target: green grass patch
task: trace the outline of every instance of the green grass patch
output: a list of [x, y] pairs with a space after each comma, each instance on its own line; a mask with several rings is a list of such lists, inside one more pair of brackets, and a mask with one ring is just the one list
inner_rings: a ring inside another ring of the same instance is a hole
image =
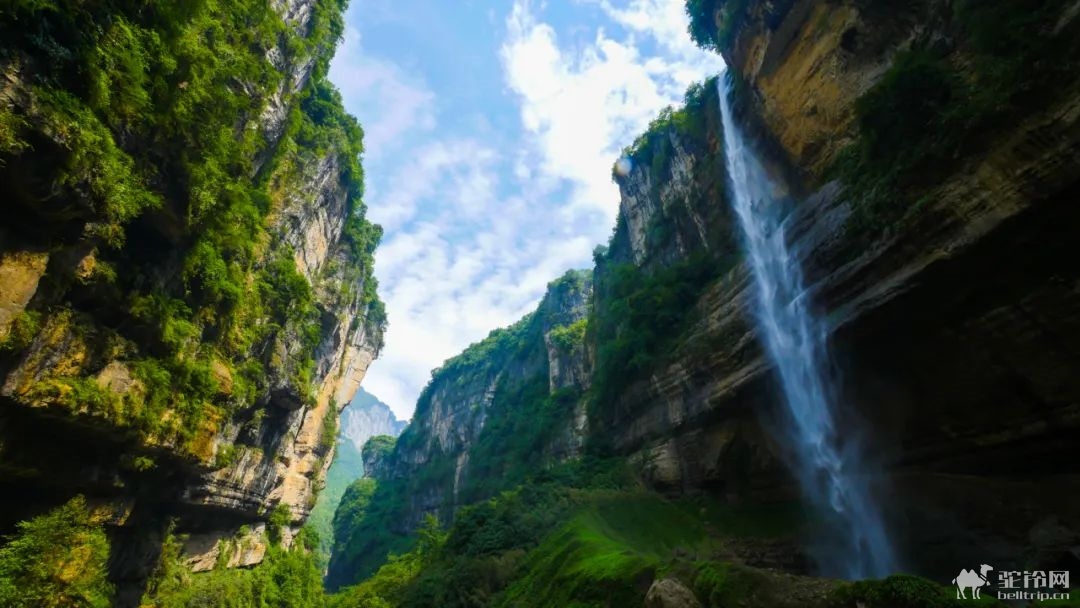
[[525, 560], [520, 578], [509, 586], [496, 605], [512, 606], [524, 603], [538, 607], [629, 605], [640, 603], [655, 573], [664, 566], [675, 549], [698, 546], [709, 542], [701, 523], [681, 508], [654, 495], [619, 494], [608, 498], [599, 498], [584, 508], [580, 514], [544, 540]]
[[677, 504], [709, 526], [711, 532], [723, 537], [746, 538], [795, 538], [809, 525], [813, 523], [813, 515], [802, 502], [794, 501], [765, 504], [733, 505], [706, 495], [701, 495], [682, 500]]

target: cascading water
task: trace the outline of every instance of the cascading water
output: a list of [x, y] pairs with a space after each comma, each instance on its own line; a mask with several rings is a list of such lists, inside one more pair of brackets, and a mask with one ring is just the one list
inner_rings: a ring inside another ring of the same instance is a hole
[[730, 180], [732, 203], [743, 231], [747, 256], [757, 288], [757, 320], [768, 355], [774, 361], [787, 407], [787, 419], [794, 456], [793, 468], [809, 498], [829, 519], [832, 549], [820, 565], [826, 574], [854, 578], [882, 577], [895, 571], [895, 558], [881, 515], [864, 480], [854, 473], [862, 465], [860, 455], [840, 446], [832, 405], [834, 392], [828, 371], [827, 335], [825, 329], [808, 308], [799, 261], [790, 255], [771, 179], [734, 122], [727, 87], [719, 83], [726, 164]]

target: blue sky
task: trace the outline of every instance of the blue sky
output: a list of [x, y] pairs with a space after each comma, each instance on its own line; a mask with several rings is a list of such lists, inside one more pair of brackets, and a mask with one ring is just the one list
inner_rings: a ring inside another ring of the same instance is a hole
[[682, 0], [564, 0], [560, 2], [489, 0], [352, 0], [347, 16], [347, 32], [331, 67], [330, 77], [341, 90], [348, 110], [359, 118], [365, 130], [366, 199], [370, 218], [384, 226], [385, 236], [376, 254], [376, 271], [390, 319], [385, 348], [363, 382], [366, 389], [391, 406], [399, 417], [408, 418], [432, 369], [497, 327], [508, 325], [534, 308], [548, 283], [568, 269], [591, 267], [591, 249], [609, 238], [618, 205], [618, 193], [609, 171], [620, 150], [633, 141], [664, 106], [679, 103], [687, 86], [723, 69], [720, 57], [695, 48], [687, 36]]

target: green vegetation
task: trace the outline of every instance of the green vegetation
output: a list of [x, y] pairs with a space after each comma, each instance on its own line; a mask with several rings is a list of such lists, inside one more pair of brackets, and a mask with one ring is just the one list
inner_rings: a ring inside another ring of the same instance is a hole
[[879, 234], [917, 208], [937, 185], [966, 159], [982, 151], [1002, 125], [1011, 125], [1039, 107], [1045, 107], [1066, 90], [1060, 83], [1075, 81], [1079, 66], [1080, 28], [1074, 19], [1055, 33], [1054, 28], [1062, 8], [1060, 2], [1011, 0], [993, 3], [969, 0], [958, 4], [953, 17], [961, 34], [956, 52], [946, 53], [926, 42], [898, 54], [887, 73], [855, 103], [859, 138], [839, 155], [834, 171], [846, 185], [847, 196], [857, 204], [852, 226], [858, 230]]
[[[103, 527], [103, 517], [94, 517], [81, 496], [46, 514], [19, 524], [18, 531], [0, 550], [0, 604], [14, 608], [58, 608], [72, 606], [107, 607], [112, 605], [113, 588], [106, 578], [109, 545]], [[302, 534], [291, 550], [270, 546], [263, 562], [251, 570], [226, 569], [222, 558], [212, 572], [193, 574], [181, 560], [182, 541], [171, 534], [166, 537], [158, 564], [149, 581], [144, 603], [163, 608], [192, 608], [209, 606], [233, 608], [313, 608], [325, 605], [321, 577], [312, 552], [315, 539]]]
[[338, 414], [336, 404], [332, 399], [324, 416], [323, 423], [321, 428], [319, 441], [317, 450], [322, 454], [327, 454], [334, 448], [338, 435]]
[[432, 516], [428, 515], [417, 532], [417, 540], [412, 549], [400, 555], [391, 555], [372, 577], [356, 586], [344, 589], [334, 597], [329, 605], [334, 608], [387, 608], [400, 605], [409, 586], [424, 569], [429, 566], [441, 550], [446, 540], [446, 534], [440, 530], [438, 521]]
[[318, 537], [316, 548], [317, 558], [320, 564], [324, 565], [328, 563], [333, 547], [333, 519], [335, 510], [341, 501], [348, 486], [363, 474], [363, 461], [360, 453], [349, 439], [339, 437], [333, 460], [326, 475], [325, 486], [319, 494], [315, 505], [310, 514], [306, 524]]
[[[730, 49], [735, 35], [746, 19], [749, 0], [686, 0], [685, 7], [689, 19], [688, 32], [692, 40], [700, 47], [717, 52]], [[714, 15], [718, 8], [720, 12], [720, 24], [718, 28]]]
[[[596, 347], [590, 414], [598, 422], [628, 412], [615, 412], [619, 391], [664, 363], [686, 338], [685, 333], [695, 318], [694, 307], [707, 286], [735, 265], [738, 254], [736, 230], [726, 206], [726, 183], [722, 168], [722, 151], [717, 144], [720, 128], [717, 77], [689, 86], [681, 109], [665, 109], [624, 153], [634, 166], [649, 166], [652, 203], [658, 211], [646, 228], [646, 260], [631, 262], [627, 222], [620, 213], [609, 246], [593, 252], [597, 265], [595, 294], [586, 329], [587, 340]], [[658, 186], [668, 179], [675, 135], [688, 151], [703, 156], [695, 165], [691, 191], [685, 201], [659, 201]], [[710, 226], [707, 245], [674, 253], [674, 233], [696, 233], [695, 223], [703, 218]]]
[[[941, 587], [908, 576], [858, 583], [813, 582], [812, 594], [798, 594], [799, 586], [812, 583], [710, 560], [717, 547], [715, 536], [753, 522], [759, 509], [749, 507], [736, 512], [700, 497], [697, 501], [673, 502], [636, 488], [621, 460], [585, 460], [553, 467], [520, 486], [462, 510], [446, 531], [430, 514], [397, 555], [392, 555], [366, 580], [329, 597], [323, 591], [314, 534], [302, 533], [290, 549], [270, 546], [261, 564], [249, 569], [227, 569], [228, 546], [211, 572], [193, 573], [182, 563], [182, 539], [167, 533], [158, 562], [148, 582], [142, 604], [170, 608], [217, 606], [233, 608], [390, 608], [527, 606], [548, 607], [602, 607], [615, 600], [628, 605], [639, 605], [652, 579], [663, 576], [684, 579], [706, 606], [818, 606], [822, 608], [852, 608], [856, 601], [869, 607], [942, 608], [954, 605]], [[92, 517], [81, 497], [52, 512], [20, 525], [19, 534], [0, 550], [0, 598], [6, 606], [109, 606], [112, 590], [104, 578], [108, 549], [101, 520]], [[372, 480], [360, 480], [350, 500], [374, 496]], [[750, 527], [786, 535], [792, 530], [765, 523]]]
[[[489, 499], [461, 509], [444, 533], [429, 516], [411, 549], [390, 559], [368, 579], [335, 595], [331, 605], [338, 607], [475, 608], [495, 606], [596, 607], [615, 605], [640, 605], [653, 578], [668, 576], [684, 580], [708, 606], [824, 606], [824, 592], [836, 586], [836, 582], [789, 578], [710, 560], [720, 546], [716, 535], [740, 534], [749, 538], [792, 537], [802, 524], [800, 518], [784, 514], [788, 509], [750, 506], [738, 510], [703, 497], [676, 503], [637, 488], [622, 459], [587, 459], [552, 467], [518, 486]], [[785, 598], [798, 585], [814, 587], [808, 592]]]
[[584, 343], [588, 322], [588, 318], [582, 318], [568, 325], [559, 326], [552, 329], [549, 335], [550, 339], [557, 347], [565, 352], [569, 352], [576, 348], [580, 348]]
[[[341, 285], [346, 299], [356, 299], [369, 310], [365, 322], [375, 329], [385, 324], [385, 312], [376, 295], [371, 255], [382, 232], [363, 217], [362, 131], [326, 78], [330, 55], [343, 29], [344, 0], [318, 0], [303, 32], [286, 23], [267, 3], [244, 0], [126, 3], [59, 1], [13, 3], [0, 10], [0, 59], [8, 75], [0, 103], [0, 175], [10, 194], [0, 203], [10, 223], [27, 244], [56, 250], [83, 240], [94, 250], [94, 270], [86, 277], [51, 269], [48, 279], [61, 304], [48, 313], [74, 316], [83, 334], [115, 337], [129, 346], [123, 352], [144, 389], [116, 399], [80, 378], [44, 377], [29, 397], [48, 400], [127, 428], [143, 438], [197, 451], [197, 436], [209, 434], [229, 416], [254, 403], [271, 372], [283, 375], [302, 398], [310, 399], [314, 350], [322, 338], [311, 283], [297, 271], [292, 252], [268, 232], [310, 165], [329, 155], [336, 159], [349, 214], [335, 272], [324, 277]], [[304, 89], [282, 100], [291, 108], [280, 133], [263, 129], [263, 112], [292, 69], [311, 60], [314, 66]], [[24, 349], [31, 330], [53, 321], [40, 312], [28, 312], [2, 342], [0, 356]], [[281, 342], [299, 342], [298, 360], [275, 361], [273, 355]], [[266, 56], [276, 47], [288, 65], [272, 65]]]
[[19, 524], [17, 533], [0, 548], [0, 605], [16, 608], [44, 608], [72, 606], [108, 607], [113, 589], [106, 579], [106, 566], [109, 550], [109, 544], [99, 521], [92, 516], [81, 496], [50, 512]]
[[22, 311], [11, 320], [11, 324], [6, 335], [0, 338], [0, 353], [7, 351], [20, 351], [29, 345], [40, 329], [40, 313], [32, 311]]
[[[444, 362], [442, 366], [433, 370], [431, 379], [418, 398], [415, 416], [418, 420], [423, 417], [430, 408], [433, 393], [441, 383], [453, 383], [459, 386], [474, 378], [481, 376], [509, 358], [531, 346], [530, 338], [535, 337], [533, 333], [537, 326], [536, 314], [530, 314], [509, 327], [496, 329], [492, 331], [482, 340], [469, 346], [460, 354]], [[408, 427], [399, 440], [408, 445], [414, 435]]]
[[606, 270], [603, 287], [606, 296], [597, 300], [589, 320], [588, 328], [598, 349], [593, 378], [593, 415], [611, 415], [620, 390], [650, 371], [674, 350], [693, 318], [692, 311], [703, 289], [733, 262], [722, 264], [701, 252], [664, 268], [650, 272], [630, 264], [618, 265]]
[[[592, 393], [594, 413], [610, 413], [619, 389], [666, 360], [683, 339], [683, 334], [693, 320], [692, 308], [708, 284], [734, 266], [738, 253], [736, 230], [726, 205], [726, 178], [723, 172], [723, 152], [718, 143], [721, 130], [717, 77], [689, 86], [681, 109], [666, 109], [625, 152], [635, 166], [649, 166], [652, 203], [658, 211], [646, 227], [645, 260], [631, 263], [628, 223], [620, 213], [609, 247], [594, 254], [597, 264], [596, 295], [588, 326], [589, 340], [598, 348]], [[668, 179], [674, 136], [687, 151], [702, 156], [694, 165], [690, 191], [684, 201], [659, 200], [659, 185]], [[689, 252], [676, 249], [673, 235], [697, 233], [696, 223], [704, 220], [710, 227], [703, 248], [684, 242], [678, 247], [691, 247]]]
[[579, 396], [578, 392], [570, 389], [549, 393], [546, 360], [543, 371], [516, 382], [510, 378], [500, 378], [485, 427], [470, 451], [469, 476], [457, 494], [466, 504], [489, 497], [500, 491], [523, 481], [533, 472], [543, 469], [547, 459], [545, 449], [557, 430], [561, 428], [572, 418], [571, 413]]
[[302, 535], [291, 550], [270, 546], [262, 563], [251, 569], [226, 569], [221, 562], [212, 570], [204, 573], [192, 573], [183, 563], [180, 555], [181, 543], [173, 536], [167, 537], [157, 569], [151, 577], [143, 604], [164, 608], [198, 608], [211, 606], [229, 608], [317, 608], [325, 604], [320, 571], [315, 560], [314, 539], [307, 535]]
[[286, 505], [282, 503], [275, 506], [273, 510], [271, 511], [267, 520], [267, 536], [272, 545], [279, 545], [282, 540], [282, 535], [284, 530], [289, 524], [292, 519], [292, 514], [290, 508]]
[[546, 539], [526, 559], [523, 565], [524, 575], [514, 582], [496, 605], [513, 606], [525, 601], [536, 607], [579, 605], [583, 606], [632, 605], [639, 603], [657, 571], [662, 567], [676, 548], [689, 549], [701, 543], [707, 538], [699, 521], [655, 495], [641, 494], [597, 498], [587, 509]]
[[[548, 360], [543, 338], [543, 320], [537, 311], [509, 328], [495, 331], [485, 340], [468, 348], [459, 356], [447, 362], [429, 385], [432, 391], [444, 387], [471, 387], [476, 390], [494, 382], [494, 394], [485, 412], [486, 423], [470, 449], [469, 474], [457, 491], [458, 500], [465, 504], [483, 500], [520, 483], [546, 465], [545, 449], [557, 432], [571, 419], [570, 412], [581, 395], [569, 388], [549, 394]], [[454, 475], [454, 453], [443, 457], [440, 466], [429, 465], [422, 473], [448, 491]], [[414, 429], [409, 427], [398, 441], [408, 447], [414, 439]], [[426, 390], [418, 402], [417, 417], [432, 393]], [[516, 373], [501, 373], [510, 368]]]
[[1004, 605], [989, 593], [984, 594], [979, 600], [967, 599], [956, 599], [956, 587], [948, 587], [911, 575], [893, 575], [881, 580], [869, 580], [844, 583], [829, 594], [829, 607], [841, 608], [863, 606], [870, 608], [959, 608], [972, 604], [999, 606]]
[[716, 76], [702, 82], [690, 85], [685, 93], [683, 106], [678, 109], [667, 107], [651, 122], [646, 132], [636, 138], [632, 144], [623, 151], [623, 156], [629, 159], [634, 166], [650, 166], [650, 177], [653, 189], [656, 190], [668, 171], [672, 152], [671, 134], [676, 133], [688, 141], [704, 149], [708, 150], [708, 138], [707, 115], [718, 108]]
[[365, 578], [375, 572], [390, 554], [398, 554], [406, 551], [412, 546], [414, 538], [407, 522], [402, 520], [408, 500], [407, 490], [404, 480], [394, 479], [377, 482], [371, 479], [358, 479], [347, 488], [333, 517], [334, 548], [326, 580], [327, 588], [332, 590]]
[[413, 547], [405, 555], [390, 558], [372, 577], [355, 587], [343, 590], [335, 606], [485, 606], [512, 576], [526, 551], [537, 546], [545, 535], [570, 518], [588, 499], [587, 487], [625, 488], [630, 482], [621, 464], [614, 461], [589, 462], [562, 465], [541, 473], [530, 482], [461, 510], [446, 533], [439, 533], [430, 515], [415, 537], [407, 539], [399, 551]]
[[397, 441], [397, 438], [387, 435], [377, 435], [370, 438], [365, 443], [362, 450], [362, 456], [364, 461], [384, 461], [393, 451]]

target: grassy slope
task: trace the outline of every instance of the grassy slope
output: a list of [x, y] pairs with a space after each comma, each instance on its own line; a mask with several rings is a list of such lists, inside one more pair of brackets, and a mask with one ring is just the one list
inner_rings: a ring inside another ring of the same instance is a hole
[[[852, 583], [792, 575], [753, 568], [721, 560], [726, 538], [765, 539], [791, 537], [811, 523], [792, 505], [734, 508], [702, 498], [672, 502], [658, 495], [634, 489], [584, 489], [534, 493], [525, 487], [492, 500], [479, 510], [462, 516], [446, 533], [428, 532], [427, 542], [387, 564], [372, 578], [333, 597], [333, 606], [343, 608], [439, 606], [443, 608], [467, 607], [596, 608], [611, 606], [641, 606], [652, 581], [672, 577], [693, 591], [704, 607], [819, 608], [959, 608], [967, 603], [953, 599], [954, 590], [916, 577], [897, 575], [884, 580]], [[555, 511], [561, 523], [546, 528], [535, 523], [537, 518]], [[492, 536], [514, 537], [501, 545], [492, 545]], [[523, 505], [522, 496], [546, 498]], [[984, 597], [980, 604], [999, 605], [993, 598]], [[534, 532], [531, 537], [521, 537], [522, 529]]]
[[510, 585], [498, 605], [515, 606], [526, 602], [534, 606], [604, 605], [608, 599], [618, 604], [631, 605], [642, 598], [656, 573], [675, 549], [702, 548], [710, 543], [702, 522], [678, 507], [656, 496], [641, 494], [600, 498], [584, 509], [568, 523], [545, 539], [525, 560], [522, 577]]

